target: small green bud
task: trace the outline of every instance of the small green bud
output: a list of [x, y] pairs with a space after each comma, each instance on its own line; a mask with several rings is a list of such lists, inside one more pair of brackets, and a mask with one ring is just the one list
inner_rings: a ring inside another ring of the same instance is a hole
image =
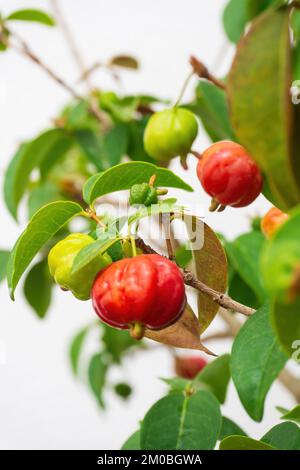
[[147, 183], [143, 183], [141, 184], [137, 184], [132, 186], [130, 190], [130, 196], [129, 201], [130, 205], [144, 205], [147, 207], [158, 202], [157, 191], [157, 189], [151, 186]]

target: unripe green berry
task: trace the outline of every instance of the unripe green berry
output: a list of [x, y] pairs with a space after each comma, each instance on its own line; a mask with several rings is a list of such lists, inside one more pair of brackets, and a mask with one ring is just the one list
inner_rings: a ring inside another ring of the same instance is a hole
[[137, 184], [132, 186], [130, 190], [130, 196], [129, 201], [130, 205], [134, 205], [136, 204], [140, 205], [144, 205], [147, 207], [158, 202], [157, 192], [156, 188], [155, 188], [151, 186], [147, 183], [143, 183], [141, 184]]
[[153, 114], [149, 120], [144, 133], [144, 146], [147, 153], [156, 160], [166, 162], [177, 156], [184, 158], [190, 151], [198, 132], [198, 124], [194, 115], [191, 111], [181, 108], [173, 108]]

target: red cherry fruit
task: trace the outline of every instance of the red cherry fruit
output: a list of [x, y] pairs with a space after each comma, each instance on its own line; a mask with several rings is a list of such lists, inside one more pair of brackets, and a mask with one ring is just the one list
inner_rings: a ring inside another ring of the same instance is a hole
[[201, 357], [193, 356], [188, 357], [176, 357], [175, 362], [175, 371], [178, 376], [187, 379], [194, 379], [203, 368], [207, 365], [207, 361]]
[[184, 310], [186, 300], [184, 283], [182, 273], [174, 263], [160, 255], [154, 254], [148, 254], [120, 260], [114, 263], [98, 274], [92, 289], [92, 299], [94, 308], [101, 320], [113, 327], [124, 329], [130, 329], [131, 335], [136, 339], [141, 339], [145, 328], [157, 330], [161, 329], [176, 321]]
[[223, 206], [242, 207], [246, 206], [253, 202], [258, 196], [262, 190], [263, 180], [262, 176], [258, 167], [246, 150], [239, 144], [229, 141], [221, 141], [210, 146], [203, 154], [199, 161], [197, 168], [197, 175], [204, 189], [215, 201]]

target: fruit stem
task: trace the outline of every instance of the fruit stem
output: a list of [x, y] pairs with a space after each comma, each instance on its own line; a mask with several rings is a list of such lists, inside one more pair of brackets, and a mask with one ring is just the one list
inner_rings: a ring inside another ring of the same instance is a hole
[[189, 83], [194, 74], [194, 70], [192, 70], [188, 75], [185, 80], [181, 89], [177, 100], [174, 105], [174, 108], [178, 107], [181, 101]]
[[213, 198], [212, 197], [211, 203], [209, 209], [210, 212], [214, 212], [218, 209], [220, 204], [219, 203], [217, 199]]
[[192, 150], [189, 152], [199, 160], [201, 159], [203, 155], [202, 154]]
[[151, 176], [149, 182], [149, 186], [152, 187], [153, 187], [157, 176], [156, 174], [155, 174]]
[[99, 225], [103, 228], [106, 228], [106, 226], [100, 219], [97, 215], [95, 211], [93, 209], [89, 208], [87, 208], [84, 214], [87, 214], [88, 217], [93, 220]]
[[130, 327], [130, 334], [132, 338], [136, 340], [140, 340], [144, 337], [145, 327], [143, 324], [137, 321], [135, 322], [133, 322]]
[[132, 256], [135, 257], [137, 256], [137, 252], [136, 247], [135, 239], [133, 235], [131, 235], [130, 238], [131, 245], [132, 251]]

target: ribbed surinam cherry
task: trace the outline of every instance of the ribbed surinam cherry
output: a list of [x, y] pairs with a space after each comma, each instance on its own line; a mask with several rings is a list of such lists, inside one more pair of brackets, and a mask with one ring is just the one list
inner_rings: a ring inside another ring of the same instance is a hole
[[207, 364], [206, 360], [200, 357], [196, 356], [190, 356], [186, 357], [176, 357], [175, 362], [175, 371], [178, 376], [187, 379], [194, 379], [201, 371]]
[[173, 158], [179, 156], [184, 159], [190, 151], [198, 132], [198, 124], [194, 114], [191, 111], [181, 108], [174, 107], [154, 114], [150, 118], [145, 130], [144, 137], [144, 146], [147, 153], [157, 161], [168, 162]]
[[270, 238], [283, 223], [287, 220], [289, 216], [276, 207], [273, 207], [268, 211], [262, 219], [261, 222], [261, 229], [264, 234], [267, 238]]
[[174, 263], [164, 257], [157, 254], [145, 254], [117, 261], [98, 274], [92, 289], [92, 299], [94, 308], [99, 317], [110, 326], [122, 329], [130, 329], [131, 336], [137, 339], [142, 339], [145, 328], [156, 330], [162, 329], [176, 321], [183, 312], [186, 300], [184, 283], [182, 273]]
[[222, 141], [212, 145], [204, 152], [199, 160], [197, 168], [197, 175], [204, 189], [213, 199], [211, 210], [215, 210], [219, 205], [223, 206], [242, 207], [249, 205], [256, 199], [261, 192], [263, 183], [263, 178], [257, 165], [245, 149], [240, 145], [234, 142], [228, 141]]

